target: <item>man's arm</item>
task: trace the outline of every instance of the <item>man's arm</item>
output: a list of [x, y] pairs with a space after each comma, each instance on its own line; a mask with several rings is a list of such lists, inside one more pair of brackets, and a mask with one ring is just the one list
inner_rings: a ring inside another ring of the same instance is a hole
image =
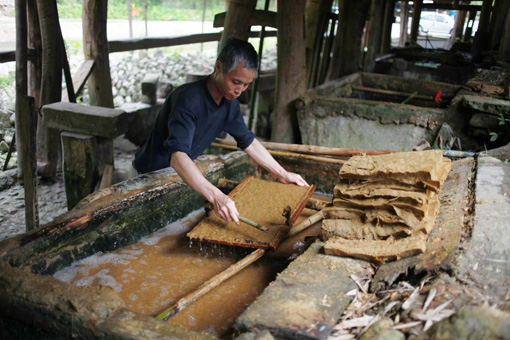
[[293, 183], [302, 186], [309, 186], [307, 182], [299, 175], [285, 170], [272, 156], [260, 142], [255, 138], [252, 143], [246, 148], [244, 150], [255, 162], [264, 168], [268, 171], [274, 176], [284, 183]]
[[176, 170], [176, 171], [186, 184], [213, 204], [214, 209], [218, 216], [227, 221], [235, 221], [239, 226], [238, 212], [233, 201], [228, 196], [224, 194], [216, 187], [209, 182], [202, 174], [195, 164], [186, 153], [178, 151], [172, 154], [170, 166]]

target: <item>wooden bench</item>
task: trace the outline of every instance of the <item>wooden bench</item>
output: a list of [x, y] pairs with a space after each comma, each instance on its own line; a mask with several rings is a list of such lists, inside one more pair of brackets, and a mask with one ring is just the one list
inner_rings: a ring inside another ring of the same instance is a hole
[[94, 107], [72, 103], [58, 102], [43, 106], [42, 110], [47, 128], [58, 129], [61, 133], [62, 153], [62, 166], [68, 210], [72, 209], [81, 199], [93, 192], [98, 181], [102, 178], [104, 183], [111, 183], [111, 174], [114, 166], [113, 145], [113, 139], [127, 132], [129, 124], [125, 111], [117, 109]]

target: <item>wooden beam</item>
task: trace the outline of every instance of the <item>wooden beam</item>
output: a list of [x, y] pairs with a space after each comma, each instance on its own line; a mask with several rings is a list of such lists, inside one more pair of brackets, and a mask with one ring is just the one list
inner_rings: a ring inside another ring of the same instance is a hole
[[[77, 71], [73, 76], [73, 86], [75, 90], [75, 94], [77, 97], [82, 90], [84, 86], [94, 67], [95, 63], [93, 59], [88, 59], [82, 63]], [[69, 101], [67, 91], [63, 91], [62, 96], [62, 101], [64, 102]]]
[[[14, 51], [4, 51], [0, 52], [0, 63], [11, 62], [15, 61], [16, 59], [16, 52]], [[35, 49], [29, 47], [28, 49], [27, 47], [27, 59], [29, 60], [33, 59], [36, 55], [36, 53]]]
[[[109, 42], [110, 53], [130, 51], [142, 49], [157, 48], [161, 47], [176, 46], [190, 44], [219, 41], [223, 33], [219, 33], [209, 33], [188, 35], [184, 36], [170, 37], [148, 38], [137, 39], [115, 40]], [[258, 37], [261, 32], [255, 31], [249, 33], [248, 37]], [[266, 31], [266, 37], [271, 36], [276, 36], [276, 31]]]
[[479, 11], [481, 10], [481, 6], [477, 5], [463, 5], [461, 4], [457, 6], [454, 3], [450, 4], [449, 3], [439, 4], [435, 3], [437, 4], [422, 4], [422, 9], [431, 9], [452, 10], [459, 10], [468, 11], [472, 10]]
[[[250, 20], [250, 26], [263, 26], [277, 28], [277, 13], [272, 11], [256, 10], [252, 12]], [[226, 18], [227, 12], [223, 12], [215, 15], [213, 23], [213, 27], [217, 28], [224, 27]]]

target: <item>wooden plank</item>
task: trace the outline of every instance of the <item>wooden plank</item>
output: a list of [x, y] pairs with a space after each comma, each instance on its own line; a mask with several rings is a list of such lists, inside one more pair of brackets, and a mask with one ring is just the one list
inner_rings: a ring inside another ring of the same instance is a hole
[[468, 208], [469, 192], [470, 183], [474, 175], [473, 171], [474, 163], [474, 158], [467, 158], [452, 162], [452, 169], [439, 194], [439, 198], [441, 206], [439, 215], [437, 219], [436, 225], [432, 231], [427, 243], [426, 251], [422, 254], [387, 263], [380, 266], [372, 282], [371, 287], [372, 291], [377, 291], [389, 286], [402, 274], [412, 272], [416, 275], [423, 272], [430, 271], [436, 271], [440, 269], [448, 269], [451, 265], [460, 242], [464, 227], [464, 217]]
[[128, 128], [128, 123], [126, 112], [122, 110], [76, 104], [72, 103], [60, 102], [46, 105], [42, 108], [45, 118], [45, 123], [47, 127], [60, 130], [85, 134], [113, 139], [127, 132]]
[[272, 182], [256, 179], [252, 176], [248, 176], [228, 195], [235, 203], [240, 215], [261, 224], [269, 229], [269, 232], [264, 232], [241, 223], [239, 226], [233, 222], [226, 222], [217, 216], [214, 212], [195, 227], [187, 236], [192, 240], [246, 247], [267, 249], [276, 247], [289, 228], [286, 224], [287, 220], [282, 214], [288, 205], [291, 210], [289, 224], [294, 223], [314, 191], [316, 187], [300, 187], [295, 185]]
[[280, 339], [326, 339], [339, 318], [350, 303], [351, 297], [345, 293], [357, 287], [350, 276], [366, 277], [369, 264], [361, 260], [324, 255], [322, 251], [324, 243], [316, 242], [310, 246], [306, 252], [293, 261], [261, 295], [238, 318], [235, 323], [235, 328], [239, 331], [254, 331], [262, 329], [269, 329], [274, 337]]
[[[84, 61], [76, 72], [73, 76], [73, 88], [74, 86], [76, 96], [78, 96], [83, 89], [87, 80], [93, 69], [95, 64], [95, 60], [89, 59]], [[66, 102], [69, 101], [67, 91], [62, 91], [62, 101]]]
[[113, 165], [109, 164], [106, 164], [104, 168], [103, 175], [101, 180], [100, 189], [103, 189], [110, 186], [112, 184], [113, 172]]

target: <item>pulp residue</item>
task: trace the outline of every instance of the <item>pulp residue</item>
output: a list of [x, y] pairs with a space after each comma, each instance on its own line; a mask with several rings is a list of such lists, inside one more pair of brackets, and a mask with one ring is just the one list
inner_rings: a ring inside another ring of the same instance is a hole
[[[204, 216], [202, 212], [194, 212], [185, 219], [171, 224], [154, 234], [142, 239], [137, 243], [108, 253], [96, 254], [58, 272], [54, 276], [58, 279], [80, 286], [109, 286], [117, 292], [125, 302], [126, 308], [145, 315], [154, 316], [194, 290], [205, 281], [224, 270], [229, 266], [248, 254], [252, 250], [208, 244], [191, 244], [184, 235]], [[205, 331], [213, 335], [220, 336], [228, 334], [236, 317], [252, 302], [286, 265], [285, 261], [274, 262], [274, 258], [269, 260], [263, 259], [256, 262], [205, 295], [168, 321], [196, 331]]]

